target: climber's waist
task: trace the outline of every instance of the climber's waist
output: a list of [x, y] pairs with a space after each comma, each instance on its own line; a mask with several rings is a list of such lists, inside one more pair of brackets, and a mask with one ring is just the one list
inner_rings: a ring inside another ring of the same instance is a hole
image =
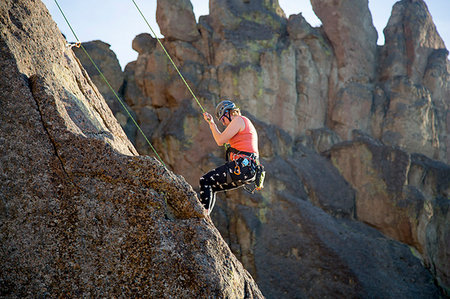
[[227, 161], [232, 161], [236, 160], [240, 158], [247, 158], [257, 164], [259, 164], [259, 158], [257, 153], [246, 152], [244, 151], [240, 151], [234, 148], [231, 147], [227, 149], [226, 156]]

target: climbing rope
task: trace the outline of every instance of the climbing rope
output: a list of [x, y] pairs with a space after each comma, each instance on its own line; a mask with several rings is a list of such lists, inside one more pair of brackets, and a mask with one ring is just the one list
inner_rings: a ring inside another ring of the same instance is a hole
[[145, 17], [141, 10], [134, 0], [132, 0], [132, 1], [140, 14], [149, 28], [153, 35], [157, 40], [159, 44], [172, 64], [175, 69], [182, 80], [201, 109], [204, 114], [206, 112], [202, 105], [201, 105], [199, 101], [187, 82], [184, 77], [181, 73], [169, 54], [159, 38], [158, 38], [156, 34]]
[[149, 145], [155, 154], [166, 170], [168, 169], [165, 164], [157, 152], [144, 133], [123, 102], [112, 87], [106, 78], [96, 64], [82, 44], [79, 39], [72, 27], [70, 23], [66, 17], [57, 0], [54, 0], [58, 8], [70, 29], [72, 33], [77, 41], [74, 45], [70, 44], [68, 48], [72, 48], [74, 46], [79, 47], [83, 50], [100, 75], [101, 77], [108, 86], [124, 109], [146, 141]]

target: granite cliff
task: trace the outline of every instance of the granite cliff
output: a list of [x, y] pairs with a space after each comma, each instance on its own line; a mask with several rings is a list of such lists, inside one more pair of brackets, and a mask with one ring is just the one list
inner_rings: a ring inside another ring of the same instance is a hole
[[262, 294], [252, 278], [235, 257], [211, 221], [204, 218], [202, 209], [193, 190], [183, 178], [165, 169], [163, 165], [152, 157], [140, 156], [126, 136], [101, 94], [75, 56], [41, 1], [7, 0], [0, 5], [0, 244], [0, 297], [5, 298], [56, 298], [119, 297], [186, 298], [229, 297], [263, 298]]
[[[261, 158], [267, 170], [266, 188], [253, 196], [236, 190], [221, 196], [211, 218], [220, 233], [203, 217], [192, 186], [197, 187], [199, 175], [222, 162], [223, 152], [216, 147], [194, 101], [154, 39], [144, 32], [132, 41], [139, 59], [127, 65], [123, 74], [117, 71], [117, 62], [103, 58], [115, 56], [102, 41], [85, 43], [86, 48], [101, 49], [99, 58], [113, 78], [120, 78], [114, 86], [121, 94], [169, 168], [180, 176], [167, 171], [154, 159], [141, 155], [152, 154], [142, 137], [125, 124], [130, 123], [109, 95], [88, 61], [76, 53], [89, 76], [61, 40], [45, 52], [21, 40], [40, 40], [32, 32], [38, 24], [26, 17], [36, 10], [20, 1], [6, 2], [16, 10], [2, 12], [2, 52], [3, 75], [2, 88], [2, 114], [2, 193], [2, 242], [6, 268], [1, 281], [12, 294], [37, 293], [37, 285], [51, 294], [59, 294], [55, 285], [60, 283], [77, 294], [147, 294], [158, 296], [262, 297], [251, 276], [267, 298], [339, 297], [363, 297], [438, 298], [443, 292], [450, 295], [449, 156], [449, 67], [448, 54], [423, 0], [400, 0], [393, 8], [385, 33], [386, 44], [379, 47], [366, 0], [334, 1], [310, 1], [323, 26], [312, 28], [300, 14], [286, 17], [276, 0], [210, 0], [210, 14], [195, 20], [189, 0], [158, 1], [157, 20], [164, 37], [162, 41], [207, 110], [211, 111], [222, 97], [234, 98], [259, 131]], [[13, 114], [28, 111], [15, 97], [28, 99], [38, 116]], [[30, 121], [42, 126], [44, 131], [30, 130]], [[113, 116], [121, 123], [134, 146], [128, 141]], [[11, 83], [24, 89], [7, 91]], [[70, 273], [58, 281], [56, 273]], [[45, 152], [40, 144], [45, 141], [50, 145]], [[108, 110], [99, 89], [113, 112]], [[26, 276], [26, 269], [38, 269]], [[47, 259], [37, 264], [37, 256]], [[157, 203], [147, 205], [149, 197]], [[84, 288], [75, 288], [82, 281]], [[143, 286], [152, 283], [150, 290]]]

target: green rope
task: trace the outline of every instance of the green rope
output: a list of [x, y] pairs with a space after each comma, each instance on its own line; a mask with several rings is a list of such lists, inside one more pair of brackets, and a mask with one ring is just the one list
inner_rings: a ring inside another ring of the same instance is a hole
[[203, 113], [205, 113], [206, 112], [194, 93], [181, 73], [169, 54], [156, 34], [145, 17], [140, 9], [134, 0], [132, 0], [132, 1], [148, 26], [151, 31], [157, 40], [159, 44], [162, 48], [168, 58], [186, 86], [200, 107]]
[[[142, 135], [153, 151], [166, 170], [167, 170], [167, 168], [165, 164], [161, 158], [158, 154], [156, 150], [150, 142], [144, 133], [123, 102], [112, 87], [106, 78], [98, 67], [82, 44], [81, 45], [82, 49], [96, 69], [100, 75], [101, 77], [111, 90], [128, 115], [136, 126], [139, 131]], [[69, 27], [77, 41], [79, 41], [78, 37], [72, 27], [70, 23], [66, 17], [63, 11], [56, 0], [54, 0], [54, 1]]]

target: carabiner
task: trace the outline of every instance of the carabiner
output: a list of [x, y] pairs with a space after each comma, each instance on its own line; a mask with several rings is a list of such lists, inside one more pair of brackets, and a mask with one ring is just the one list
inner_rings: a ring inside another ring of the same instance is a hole
[[239, 165], [238, 166], [236, 162], [236, 165], [234, 169], [234, 174], [236, 175], [240, 175], [241, 173]]
[[82, 42], [78, 41], [75, 43], [67, 43], [66, 46], [67, 47], [70, 49], [74, 48], [72, 47], [80, 48], [81, 44], [81, 43]]

